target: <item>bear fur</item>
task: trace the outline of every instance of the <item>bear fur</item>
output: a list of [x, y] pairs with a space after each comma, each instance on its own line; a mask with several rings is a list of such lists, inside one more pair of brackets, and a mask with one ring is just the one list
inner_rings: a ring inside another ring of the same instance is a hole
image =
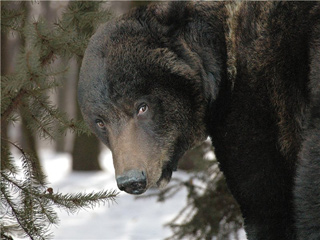
[[320, 177], [319, 148], [319, 84], [320, 80], [319, 65], [319, 43], [320, 3], [316, 2], [170, 2], [140, 7], [102, 26], [91, 39], [82, 62], [78, 92], [80, 105], [84, 118], [92, 130], [112, 151], [117, 181], [119, 188], [133, 194], [140, 194], [155, 184], [162, 187], [168, 183], [180, 157], [189, 149], [202, 142], [209, 136], [212, 140], [216, 156], [231, 191], [241, 208], [248, 239], [310, 239], [319, 239], [319, 182]]
[[306, 122], [304, 126], [303, 138], [304, 138], [299, 155], [299, 158], [296, 177], [295, 195], [295, 199], [298, 239], [301, 240], [307, 239], [312, 240], [320, 239], [320, 176], [320, 105], [320, 83], [319, 79], [320, 73], [320, 25], [318, 24], [312, 35], [311, 42], [311, 46], [309, 54], [310, 58], [310, 72], [309, 76], [310, 102], [306, 115]]

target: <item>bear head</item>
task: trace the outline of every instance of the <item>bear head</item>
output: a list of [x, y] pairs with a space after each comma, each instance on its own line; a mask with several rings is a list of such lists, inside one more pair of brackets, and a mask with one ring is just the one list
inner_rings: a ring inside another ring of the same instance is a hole
[[[103, 143], [109, 147], [112, 152], [118, 188], [132, 194], [141, 194], [153, 185], [164, 186], [169, 182], [173, 171], [177, 169], [177, 162], [187, 150], [207, 139], [207, 120], [208, 102], [215, 98], [219, 77], [205, 69], [203, 62], [198, 53], [193, 50], [189, 40], [183, 37], [184, 33], [181, 29], [188, 25], [187, 21], [191, 6], [184, 6], [185, 11], [181, 11], [181, 5], [160, 4], [136, 9], [131, 12], [100, 27], [91, 39], [83, 59], [80, 75], [78, 91], [79, 104], [85, 120], [91, 129]], [[180, 17], [180, 20], [172, 21], [167, 19]]]

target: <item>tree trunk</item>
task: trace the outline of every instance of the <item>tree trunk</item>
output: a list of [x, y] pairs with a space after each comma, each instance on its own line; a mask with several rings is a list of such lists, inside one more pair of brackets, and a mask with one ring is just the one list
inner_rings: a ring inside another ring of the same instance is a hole
[[[9, 41], [6, 35], [7, 34], [2, 33], [1, 36], [1, 76], [3, 76], [9, 72], [9, 64], [10, 66], [9, 58], [10, 54], [9, 56], [8, 41]], [[8, 143], [4, 140], [2, 139], [8, 139], [7, 134], [7, 122], [5, 121], [1, 121], [1, 163], [2, 163], [6, 162], [7, 158], [7, 154], [6, 150], [8, 149]], [[4, 166], [3, 163], [2, 166]]]
[[[62, 112], [66, 112], [69, 118], [74, 118], [74, 105], [73, 100], [74, 102], [74, 88], [76, 88], [75, 77], [69, 78], [68, 74], [67, 73], [63, 73], [59, 78], [61, 79], [61, 82], [63, 82], [63, 86], [56, 89], [56, 96], [55, 94], [57, 108]], [[70, 141], [69, 134], [70, 133], [66, 133], [66, 134], [59, 136], [59, 137], [55, 142], [55, 151], [59, 153], [68, 152], [70, 152], [70, 147], [68, 147]], [[69, 64], [67, 60], [62, 58], [59, 63], [65, 66]], [[56, 128], [58, 132], [58, 123], [56, 127]], [[72, 106], [71, 108], [70, 110], [70, 106]]]
[[[1, 76], [6, 75], [12, 73], [15, 66], [14, 65], [13, 57], [14, 49], [19, 49], [19, 46], [23, 46], [26, 44], [24, 38], [15, 39], [10, 41], [5, 34], [1, 34]], [[27, 124], [22, 114], [21, 117], [21, 126], [22, 136], [20, 140], [20, 145], [27, 153], [31, 153], [33, 156], [35, 161], [39, 163], [39, 159], [37, 154], [35, 138], [31, 131], [26, 126]], [[7, 123], [5, 118], [1, 123], [1, 137], [4, 139], [8, 139], [7, 134], [7, 130], [8, 128]], [[1, 157], [2, 161], [6, 161], [6, 155], [3, 151], [8, 147], [6, 141], [1, 141], [2, 145], [1, 152]], [[27, 2], [23, 2], [22, 8], [24, 8], [28, 11], [26, 13], [28, 16], [29, 10], [29, 6]]]
[[[21, 129], [22, 135], [20, 141], [21, 146], [27, 153], [31, 153], [33, 156], [35, 161], [37, 161], [37, 165], [40, 166], [41, 166], [37, 151], [37, 148], [36, 137], [32, 132], [27, 126], [28, 123], [23, 115], [24, 114], [20, 114], [21, 118]], [[29, 3], [25, 3], [27, 2], [23, 3], [22, 2], [23, 6], [22, 7], [26, 9], [27, 13], [26, 12], [27, 16], [28, 16], [30, 12], [30, 8]], [[22, 45], [25, 50], [25, 45], [27, 44], [24, 38], [23, 38], [19, 40], [19, 45]], [[42, 172], [42, 169], [38, 169], [41, 170]]]

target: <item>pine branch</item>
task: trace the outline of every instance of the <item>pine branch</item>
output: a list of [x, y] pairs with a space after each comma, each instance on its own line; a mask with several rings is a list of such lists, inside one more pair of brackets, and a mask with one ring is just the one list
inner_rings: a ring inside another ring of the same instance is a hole
[[[12, 211], [15, 218], [19, 220], [18, 222], [21, 227], [28, 235], [35, 236], [41, 236], [41, 230], [44, 227], [37, 224], [37, 220], [36, 214], [44, 215], [50, 224], [58, 224], [57, 214], [50, 209], [52, 205], [59, 207], [70, 213], [74, 213], [80, 209], [93, 208], [101, 204], [109, 204], [114, 202], [118, 192], [114, 191], [102, 191], [95, 193], [94, 192], [86, 194], [86, 193], [69, 194], [53, 193], [53, 188], [48, 188], [44, 185], [40, 186], [31, 186], [28, 181], [19, 181], [9, 176], [4, 172], [0, 172], [3, 180], [1, 191], [5, 198], [6, 203]], [[23, 209], [29, 209], [28, 212], [20, 212], [18, 206], [14, 203], [6, 192], [4, 188], [6, 182], [17, 188], [21, 194], [22, 192], [26, 197], [27, 201], [23, 200], [28, 207]], [[26, 225], [27, 223], [25, 217], [26, 216], [32, 217], [32, 215], [36, 215], [34, 220], [28, 219], [31, 225]], [[48, 189], [45, 191], [42, 189]]]
[[[1, 122], [2, 124], [5, 123], [10, 114], [18, 108], [22, 102], [23, 97], [28, 94], [28, 90], [21, 88], [17, 94], [12, 98], [10, 103], [6, 108], [5, 110], [1, 110], [3, 111], [1, 115]], [[36, 79], [40, 76], [34, 73], [30, 63], [30, 59], [31, 51], [28, 51], [26, 54], [26, 64], [28, 71], [30, 75], [29, 81], [35, 83], [39, 89], [41, 89], [41, 85], [40, 87], [35, 80]]]
[[14, 165], [14, 160], [11, 154], [10, 149], [4, 146], [5, 144], [2, 143], [1, 146], [1, 167], [0, 169], [3, 170], [7, 170], [13, 174], [17, 174], [18, 172], [16, 168], [17, 168], [15, 164]]
[[44, 125], [44, 121], [39, 120], [34, 114], [31, 114], [31, 118], [35, 121], [34, 122], [38, 124], [39, 129], [45, 133], [42, 137], [45, 138], [47, 136], [48, 136], [52, 139], [54, 139], [53, 135], [50, 134], [49, 129], [46, 129], [46, 126]]
[[26, 95], [27, 91], [23, 89], [20, 89], [18, 93], [15, 97], [11, 99], [11, 103], [7, 107], [1, 115], [1, 124], [4, 124], [11, 113], [17, 109], [21, 102], [21, 101], [25, 95]]
[[[45, 21], [40, 18], [35, 22], [28, 22], [27, 17], [27, 3], [23, 2], [19, 11], [8, 11], [4, 8], [1, 9], [2, 23], [1, 21], [2, 31], [16, 30], [23, 43], [17, 61], [14, 74], [7, 76], [3, 76], [1, 89], [2, 97], [1, 123], [6, 124], [17, 120], [13, 113], [19, 111], [19, 113], [27, 123], [27, 127], [35, 133], [39, 133], [41, 138], [56, 137], [58, 131], [53, 131], [55, 124], [59, 124], [58, 134], [62, 134], [67, 128], [77, 133], [82, 132], [89, 132], [83, 121], [69, 120], [66, 115], [53, 106], [44, 92], [59, 85], [54, 77], [66, 71], [51, 70], [50, 67], [57, 68], [52, 64], [57, 57], [69, 59], [75, 57], [81, 60], [89, 39], [99, 22], [106, 20], [106, 11], [99, 8], [100, 3], [94, 2], [71, 2], [54, 29], [49, 28]], [[1, 162], [1, 199], [2, 207], [6, 207], [6, 222], [1, 222], [1, 238], [10, 238], [10, 234], [18, 231], [22, 232], [31, 239], [46, 239], [48, 230], [47, 225], [58, 223], [58, 216], [52, 207], [58, 207], [72, 213], [84, 208], [92, 208], [101, 204], [113, 203], [118, 193], [114, 191], [103, 191], [95, 193], [62, 194], [54, 192], [52, 188], [48, 188], [46, 182], [46, 176], [40, 171], [41, 167], [34, 159], [33, 154], [26, 151], [17, 144], [6, 138], [1, 138], [13, 148], [17, 149], [21, 155], [22, 169], [16, 167], [9, 147], [1, 149], [6, 162]]]
[[9, 195], [10, 194], [7, 194], [3, 186], [2, 185], [1, 190], [2, 196], [4, 196], [6, 202], [9, 206], [19, 225], [24, 231], [27, 236], [31, 239], [34, 239], [32, 234], [29, 233], [29, 229], [25, 226], [24, 221], [24, 216], [20, 216], [22, 215], [15, 209], [19, 208], [14, 204]]
[[6, 173], [2, 172], [1, 174], [4, 180], [5, 180], [19, 189], [24, 192], [31, 194], [39, 199], [45, 199], [50, 200], [58, 207], [63, 208], [67, 211], [71, 213], [80, 208], [92, 208], [97, 205], [116, 202], [116, 198], [119, 193], [115, 190], [106, 190], [98, 192], [86, 193], [66, 194], [58, 193], [54, 193], [52, 188], [47, 188], [45, 184], [39, 188], [48, 190], [42, 192], [38, 190], [33, 192], [29, 187], [26, 187], [21, 181], [20, 183], [14, 179], [8, 176]]
[[38, 27], [39, 22], [34, 22], [36, 23], [33, 23], [37, 36], [43, 41], [43, 45], [44, 43], [49, 46], [50, 49], [47, 55], [43, 56], [41, 60], [41, 65], [42, 67], [47, 65], [49, 63], [54, 59], [55, 55], [54, 53], [58, 50], [53, 47], [52, 47], [50, 43], [55, 39], [51, 39], [46, 36], [42, 35], [39, 30]]
[[118, 194], [118, 192], [114, 190], [112, 191], [105, 190], [105, 191], [98, 192], [96, 193], [94, 192], [86, 194], [87, 193], [67, 194], [55, 193], [47, 194], [43, 194], [42, 197], [49, 199], [53, 201], [55, 205], [71, 213], [73, 213], [80, 208], [84, 209], [85, 208], [93, 208], [97, 206], [98, 205], [103, 204], [103, 205], [107, 203], [109, 204], [115, 202], [115, 199]]
[[36, 180], [40, 184], [45, 184], [45, 179], [46, 177], [41, 170], [41, 168], [37, 163], [39, 162], [34, 160], [32, 155], [28, 153], [27, 153], [20, 147], [18, 145], [7, 139], [1, 138], [2, 140], [7, 142], [13, 146], [20, 151], [21, 155], [22, 153], [24, 168], [25, 168], [25, 172], [27, 176], [27, 178], [32, 178]]
[[81, 127], [81, 123], [77, 122], [74, 122], [73, 119], [69, 120], [68, 121], [67, 117], [63, 114], [56, 108], [51, 107], [49, 102], [47, 102], [44, 98], [40, 99], [40, 95], [31, 92], [30, 96], [31, 96], [36, 100], [40, 107], [42, 109], [47, 113], [59, 123], [61, 127], [60, 126], [59, 132], [63, 133], [65, 129], [69, 129], [73, 131], [75, 131], [81, 129], [81, 133], [84, 133], [91, 134], [88, 130], [86, 127], [84, 131], [84, 126], [82, 125]]
[[[9, 14], [1, 17], [2, 22], [4, 20], [13, 19], [24, 15], [26, 13], [22, 12], [9, 11], [8, 10]], [[11, 16], [10, 14], [11, 12]]]
[[23, 21], [22, 19], [24, 19], [26, 14], [26, 12], [24, 8], [20, 8], [19, 10], [10, 10], [5, 7], [6, 4], [1, 4], [1, 31], [4, 32], [8, 32], [10, 29], [21, 33], [21, 25]]

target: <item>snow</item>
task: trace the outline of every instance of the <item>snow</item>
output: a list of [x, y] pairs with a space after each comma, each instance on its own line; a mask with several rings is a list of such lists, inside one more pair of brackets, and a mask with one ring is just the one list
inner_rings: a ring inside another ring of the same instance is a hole
[[[76, 213], [71, 215], [59, 209], [57, 211], [60, 221], [59, 226], [52, 226], [53, 239], [63, 239], [67, 240], [78, 239], [133, 240], [156, 240], [164, 239], [172, 235], [170, 227], [163, 226], [167, 223], [171, 221], [186, 204], [186, 189], [181, 189], [175, 196], [164, 202], [157, 202], [156, 197], [135, 199], [135, 196], [121, 192], [117, 197], [115, 203], [98, 206], [93, 209], [82, 210]], [[40, 158], [49, 183], [49, 187], [52, 187], [54, 192], [68, 193], [87, 192], [106, 190], [118, 190], [115, 179], [112, 160], [112, 156], [109, 150], [104, 150], [100, 156], [100, 161], [103, 171], [89, 172], [71, 172], [71, 156], [68, 154], [58, 154], [50, 150], [40, 150]], [[188, 179], [188, 175], [180, 171], [174, 173], [174, 177]], [[246, 240], [244, 231], [241, 230], [239, 239]], [[159, 190], [151, 189], [147, 192], [154, 192]]]
[[[63, 211], [57, 210], [60, 219], [60, 223], [58, 227], [53, 226], [52, 229], [54, 235], [54, 239], [106, 239], [123, 240], [164, 239], [172, 234], [170, 227], [164, 227], [164, 225], [174, 218], [180, 209], [184, 207], [186, 203], [186, 191], [182, 190], [170, 200], [163, 202], [157, 202], [155, 198], [149, 198], [135, 199], [135, 196], [124, 193], [120, 193], [116, 199], [116, 203], [97, 207], [93, 209], [79, 211], [77, 214], [69, 215]], [[101, 162], [104, 170], [95, 172], [71, 172], [71, 159], [69, 154], [55, 154], [47, 150], [40, 152], [40, 158], [43, 159], [43, 165], [50, 184], [54, 191], [58, 191], [64, 193], [101, 191], [106, 189], [110, 190], [117, 189], [112, 162], [112, 157], [110, 152], [106, 149], [101, 155]], [[184, 173], [178, 173], [182, 177], [186, 177]], [[158, 190], [152, 189], [148, 191], [156, 191]]]

